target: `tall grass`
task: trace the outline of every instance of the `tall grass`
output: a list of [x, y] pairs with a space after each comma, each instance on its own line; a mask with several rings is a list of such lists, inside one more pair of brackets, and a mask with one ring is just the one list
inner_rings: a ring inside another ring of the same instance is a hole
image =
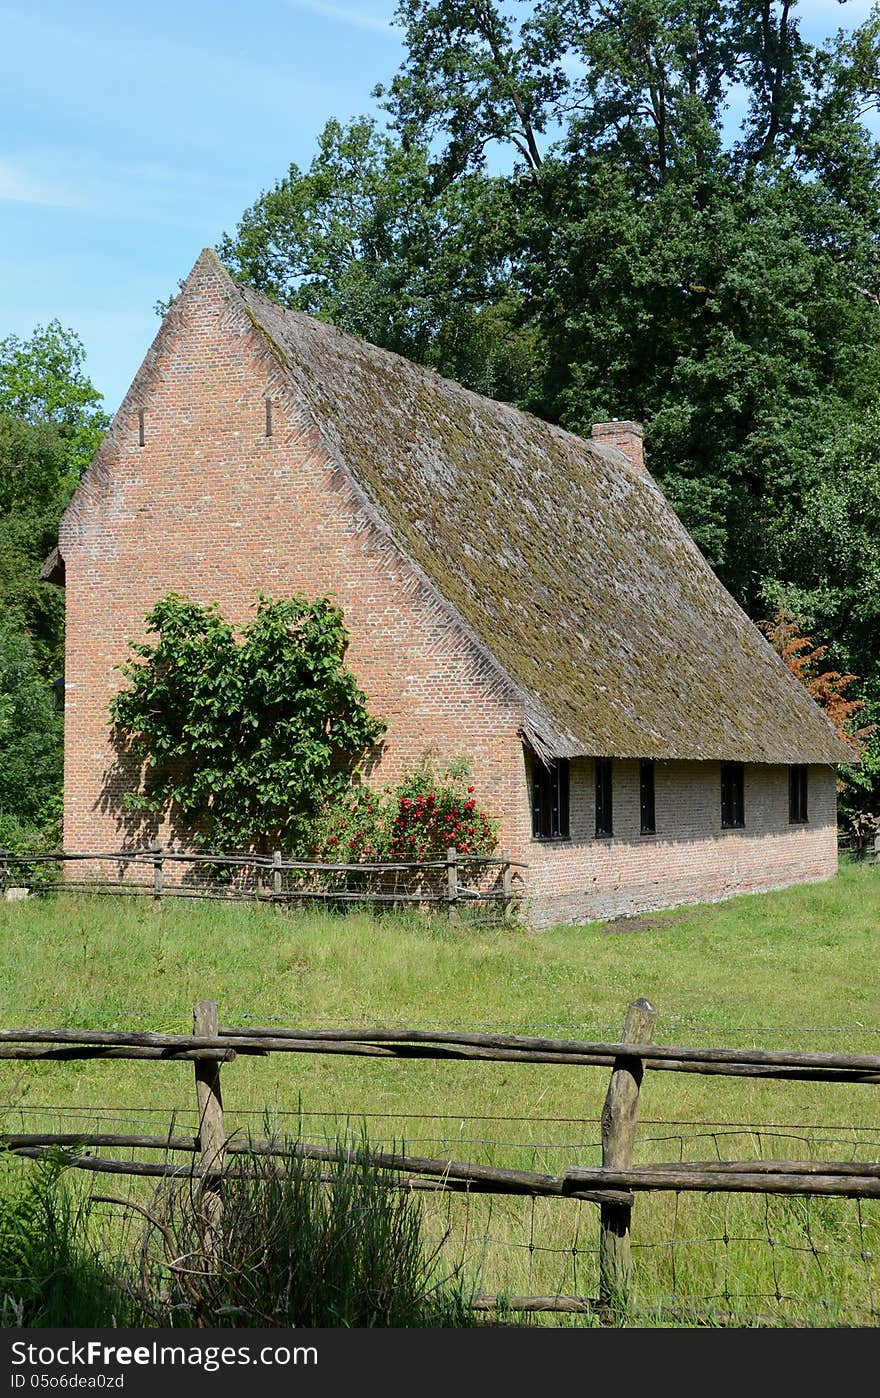
[[143, 1283], [132, 1291], [151, 1323], [162, 1326], [301, 1327], [453, 1327], [471, 1323], [467, 1294], [459, 1278], [444, 1273], [439, 1246], [426, 1250], [419, 1201], [369, 1164], [365, 1139], [360, 1149], [326, 1167], [295, 1157], [282, 1162], [261, 1155], [239, 1154], [208, 1191], [198, 1182], [162, 1187], [150, 1211], [151, 1220], [141, 1242]]
[[90, 1201], [56, 1162], [33, 1164], [0, 1157], [0, 1322], [3, 1326], [56, 1327], [158, 1326], [165, 1327], [460, 1327], [473, 1323], [467, 1293], [459, 1278], [445, 1273], [438, 1245], [428, 1251], [418, 1201], [369, 1164], [365, 1139], [358, 1150], [325, 1169], [295, 1157], [283, 1163], [242, 1152], [219, 1180], [164, 1181], [148, 1205], [120, 1198], [124, 1221], [90, 1212]]
[[[538, 933], [519, 928], [463, 928], [437, 917], [276, 913], [262, 906], [146, 904], [65, 895], [0, 906], [0, 1024], [188, 1030], [191, 1004], [209, 995], [219, 1000], [222, 1023], [466, 1026], [604, 1039], [619, 1035], [628, 1001], [645, 994], [658, 1006], [658, 1043], [875, 1052], [880, 1048], [880, 1019], [873, 970], [880, 931], [880, 869], [848, 864], [833, 881], [601, 925], [559, 927]], [[269, 1108], [278, 1129], [327, 1143], [365, 1118], [375, 1147], [403, 1143], [414, 1152], [559, 1173], [569, 1164], [596, 1165], [601, 1159], [599, 1119], [608, 1082], [606, 1071], [542, 1065], [371, 1060], [317, 1055], [240, 1058], [223, 1070], [227, 1130], [247, 1131]], [[633, 1235], [639, 1307], [688, 1304], [731, 1313], [789, 1314], [810, 1323], [879, 1323], [880, 1203], [844, 1200], [780, 1201], [639, 1195], [634, 1210]], [[878, 1160], [878, 1086], [647, 1073], [641, 1091], [637, 1161], [767, 1158]], [[598, 1229], [594, 1206], [567, 1201], [422, 1196], [426, 1247], [479, 1272], [483, 1291], [596, 1295]], [[0, 1065], [0, 1101], [16, 1102], [9, 1130], [162, 1130], [173, 1114], [196, 1127], [192, 1069], [186, 1065], [85, 1062]]]
[[139, 1308], [133, 1306], [88, 1233], [88, 1205], [80, 1192], [62, 1178], [62, 1166], [58, 1161], [25, 1166], [6, 1153], [0, 1153], [0, 1325], [34, 1327], [136, 1325]]

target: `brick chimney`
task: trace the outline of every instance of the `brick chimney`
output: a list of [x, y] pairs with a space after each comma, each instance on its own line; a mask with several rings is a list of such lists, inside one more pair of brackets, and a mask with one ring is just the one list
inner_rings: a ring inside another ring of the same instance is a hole
[[641, 424], [632, 421], [615, 419], [608, 422], [597, 423], [592, 426], [591, 435], [595, 441], [620, 449], [641, 473], [648, 475], [644, 462], [643, 447], [643, 429]]

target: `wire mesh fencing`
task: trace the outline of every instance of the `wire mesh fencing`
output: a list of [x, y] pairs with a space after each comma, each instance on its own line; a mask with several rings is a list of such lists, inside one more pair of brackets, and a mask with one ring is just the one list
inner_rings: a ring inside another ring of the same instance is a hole
[[[880, 1199], [725, 1194], [722, 1176], [717, 1193], [638, 1193], [631, 1223], [635, 1283], [629, 1312], [634, 1323], [781, 1326], [876, 1325], [880, 1319]], [[596, 1324], [600, 1283], [600, 1219], [596, 1204], [580, 1199], [487, 1194], [467, 1185], [453, 1190], [445, 1180], [409, 1181], [402, 1185], [418, 1196], [427, 1244], [440, 1248], [444, 1273], [464, 1280], [478, 1307], [496, 1318], [508, 1314], [522, 1324]], [[557, 1175], [570, 1165], [597, 1166], [603, 1155], [599, 1119], [322, 1111], [299, 1108], [288, 1111], [226, 1110], [226, 1136], [244, 1145], [257, 1138], [336, 1149], [368, 1140], [370, 1149], [461, 1160]], [[642, 1119], [636, 1164], [833, 1159], [871, 1167], [880, 1154], [880, 1129], [832, 1125], [782, 1126], [776, 1123], [703, 1123]], [[0, 1110], [3, 1134], [48, 1132], [81, 1136], [135, 1133], [167, 1143], [188, 1136], [197, 1141], [200, 1121], [190, 1104], [173, 1107], [70, 1108], [59, 1105], [7, 1105]], [[128, 1203], [147, 1203], [165, 1182], [137, 1177], [96, 1178], [89, 1173], [80, 1188], [117, 1201], [93, 1205], [96, 1226], [130, 1230], [134, 1221]], [[168, 1145], [120, 1147], [80, 1146], [79, 1156], [173, 1164], [187, 1173], [187, 1159]]]

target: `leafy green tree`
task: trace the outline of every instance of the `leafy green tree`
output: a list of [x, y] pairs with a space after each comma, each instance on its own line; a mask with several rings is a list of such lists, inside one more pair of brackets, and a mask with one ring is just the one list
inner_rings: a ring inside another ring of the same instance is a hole
[[435, 165], [447, 180], [486, 166], [487, 154], [500, 147], [514, 153], [533, 185], [543, 164], [546, 127], [561, 116], [561, 103], [569, 85], [558, 59], [558, 24], [548, 16], [547, 26], [521, 25], [496, 0], [400, 0], [395, 18], [406, 34], [407, 56], [403, 67], [388, 88], [377, 87], [406, 145], [415, 142], [434, 146], [445, 141]]
[[856, 422], [842, 423], [826, 444], [817, 463], [815, 483], [799, 498], [794, 498], [768, 526], [777, 539], [777, 569], [763, 583], [766, 599], [773, 608], [782, 602], [816, 634], [830, 638], [829, 655], [836, 669], [862, 677], [851, 693], [865, 703], [858, 723], [871, 729], [859, 766], [845, 771], [841, 805], [846, 815], [872, 810], [880, 814], [880, 669], [876, 641], [880, 628], [880, 461], [877, 446], [880, 435], [880, 412], [873, 404]]
[[40, 568], [57, 541], [58, 521], [81, 472], [99, 443], [108, 421], [100, 408], [100, 397], [84, 373], [84, 349], [75, 334], [54, 321], [27, 340], [11, 335], [0, 341], [0, 844], [22, 848], [57, 839], [62, 773], [62, 718], [54, 709], [52, 684], [63, 671], [63, 597], [57, 589], [39, 579]]
[[58, 818], [62, 768], [62, 724], [60, 715], [54, 712], [51, 689], [40, 674], [27, 636], [19, 632], [5, 617], [0, 620], [0, 812], [0, 844], [9, 847], [29, 843]]
[[51, 682], [63, 666], [63, 598], [56, 588], [39, 580], [40, 568], [57, 541], [57, 524], [78, 479], [102, 439], [107, 423], [99, 394], [84, 372], [85, 350], [77, 336], [54, 320], [25, 340], [13, 335], [0, 340], [0, 606], [6, 619], [28, 635], [39, 670]]
[[270, 850], [279, 846], [292, 853], [307, 849], [310, 824], [322, 803], [332, 802], [350, 784], [354, 770], [380, 740], [385, 725], [368, 714], [365, 697], [344, 662], [348, 639], [341, 610], [326, 599], [309, 602], [301, 598], [274, 601], [261, 596], [254, 619], [237, 637], [215, 606], [203, 607], [173, 593], [154, 606], [145, 623], [157, 642], [132, 644], [135, 658], [120, 668], [128, 685], [111, 701], [111, 719], [125, 758], [134, 759], [142, 771], [139, 787], [127, 797], [130, 810], [160, 818], [169, 817], [197, 843], [210, 850]]
[[39, 580], [40, 567], [57, 541], [58, 520], [66, 502], [69, 462], [64, 442], [52, 424], [32, 424], [0, 412], [0, 605], [7, 625], [13, 625], [29, 638], [37, 665], [47, 681], [53, 679], [63, 668], [63, 629], [64, 601], [59, 589]]
[[27, 341], [13, 334], [0, 341], [0, 411], [31, 424], [53, 424], [65, 445], [67, 469], [65, 478], [68, 490], [72, 489], [97, 449], [109, 423], [100, 395], [85, 373], [85, 348], [77, 335], [54, 320], [44, 327], [38, 326]]
[[517, 217], [507, 182], [478, 175], [453, 182], [436, 180], [426, 146], [416, 141], [398, 141], [364, 117], [344, 126], [331, 120], [319, 136], [319, 148], [307, 172], [292, 164], [285, 177], [246, 210], [235, 232], [222, 240], [218, 250], [235, 276], [296, 310], [307, 312], [455, 378], [480, 392], [517, 402], [531, 394], [536, 327], [522, 325], [509, 254]]

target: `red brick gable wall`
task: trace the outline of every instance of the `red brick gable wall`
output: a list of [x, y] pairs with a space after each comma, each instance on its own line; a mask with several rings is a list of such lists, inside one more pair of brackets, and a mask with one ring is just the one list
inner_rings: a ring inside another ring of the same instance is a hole
[[[271, 596], [331, 594], [343, 608], [352, 639], [348, 656], [374, 712], [390, 725], [381, 772], [389, 777], [416, 763], [425, 751], [467, 756], [480, 776], [480, 795], [493, 810], [509, 810], [518, 773], [520, 711], [491, 667], [456, 626], [453, 617], [371, 520], [348, 476], [332, 463], [313, 424], [282, 391], [276, 362], [258, 333], [230, 318], [224, 296], [208, 275], [205, 284], [169, 313], [163, 333], [118, 414], [110, 437], [63, 523], [60, 544], [66, 564], [67, 601], [65, 843], [71, 850], [118, 844], [121, 834], [116, 808], [126, 780], [115, 771], [106, 711], [129, 640], [142, 638], [144, 616], [157, 599], [174, 589], [201, 603], [217, 602], [234, 626], [248, 621], [260, 590]], [[266, 394], [272, 398], [272, 435], [266, 436]], [[144, 446], [139, 445], [139, 409], [143, 410]]]

